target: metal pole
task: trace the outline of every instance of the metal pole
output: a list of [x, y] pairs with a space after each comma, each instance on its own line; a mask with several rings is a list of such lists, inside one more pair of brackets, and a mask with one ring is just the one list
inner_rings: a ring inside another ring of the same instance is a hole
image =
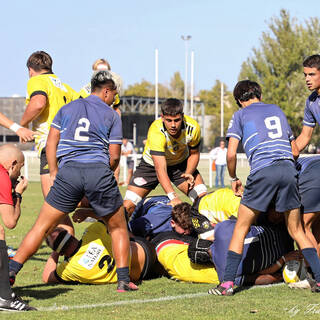
[[194, 51], [192, 51], [191, 54], [191, 86], [190, 91], [191, 89], [190, 97], [190, 101], [191, 105], [190, 107], [191, 111], [190, 113], [191, 117], [193, 117], [194, 111], [194, 79]]
[[224, 95], [224, 87], [222, 81], [221, 83], [221, 131], [220, 136], [223, 137], [224, 135], [224, 97], [223, 99]]
[[184, 40], [185, 44], [185, 71], [184, 88], [184, 112], [186, 115], [188, 111], [187, 100], [187, 95], [188, 77], [188, 40], [192, 39], [191, 38], [191, 36], [189, 35], [185, 36], [181, 36], [182, 40]]
[[159, 118], [158, 117], [158, 49], [155, 49], [155, 119]]
[[136, 123], [133, 123], [133, 143], [135, 147], [137, 143], [136, 138], [137, 140], [137, 134], [136, 130], [137, 132]]

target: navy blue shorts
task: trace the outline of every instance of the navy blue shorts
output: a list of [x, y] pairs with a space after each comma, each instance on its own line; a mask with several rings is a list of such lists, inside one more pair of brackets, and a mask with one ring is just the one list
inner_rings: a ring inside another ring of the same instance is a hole
[[301, 204], [298, 189], [298, 183], [297, 178], [298, 174], [292, 162], [288, 160], [280, 160], [275, 162], [270, 166], [261, 169], [248, 176], [241, 203], [249, 208], [257, 210], [261, 212], [266, 212], [271, 202], [274, 201], [275, 205], [275, 210], [279, 212], [283, 212], [297, 208], [299, 208]]
[[112, 170], [103, 163], [90, 163], [90, 164], [74, 162], [68, 162], [62, 166], [59, 170], [53, 185], [50, 190], [48, 195], [46, 198], [46, 202], [55, 208], [65, 213], [69, 213], [74, 211], [81, 199], [86, 196], [96, 215], [102, 217], [114, 212], [122, 205], [123, 201]]
[[318, 177], [320, 170], [320, 162], [316, 162], [312, 163], [299, 175], [299, 190], [301, 198], [301, 203], [302, 207], [301, 208], [303, 213], [314, 213], [320, 211], [320, 180]]

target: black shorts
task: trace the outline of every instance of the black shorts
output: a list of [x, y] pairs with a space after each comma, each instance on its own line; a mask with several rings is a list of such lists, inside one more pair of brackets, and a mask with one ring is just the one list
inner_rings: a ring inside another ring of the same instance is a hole
[[55, 208], [65, 213], [69, 213], [74, 211], [81, 199], [86, 196], [96, 215], [100, 217], [103, 217], [114, 212], [122, 205], [123, 201], [112, 170], [103, 163], [88, 163], [68, 162], [62, 166], [59, 170], [53, 185], [50, 190], [48, 195], [46, 198], [46, 202]]
[[270, 204], [274, 199], [275, 203], [275, 210], [278, 212], [283, 212], [298, 208], [300, 208], [300, 198], [298, 190], [298, 183], [297, 178], [298, 174], [292, 162], [288, 160], [280, 160], [269, 166], [261, 169], [248, 176], [241, 203], [249, 208], [257, 210], [261, 212], [266, 212]]
[[46, 154], [46, 150], [47, 149], [43, 148], [40, 155], [40, 175], [49, 174], [49, 168], [47, 159]]
[[299, 191], [301, 198], [301, 203], [302, 207], [301, 208], [303, 213], [311, 213], [320, 212], [320, 181], [317, 177], [317, 175], [320, 171], [320, 162], [316, 161], [310, 164], [300, 175], [298, 180], [299, 182]]
[[127, 162], [127, 168], [130, 169], [134, 169], [134, 160], [130, 159], [127, 159], [126, 164]]
[[[141, 160], [134, 173], [130, 181], [129, 185], [130, 185], [146, 189], [151, 190], [155, 189], [159, 183], [156, 172], [155, 168], [142, 159]], [[177, 186], [186, 181], [181, 176], [185, 171], [187, 167], [187, 159], [182, 162], [178, 164], [171, 166], [167, 166], [167, 173], [170, 180]], [[199, 173], [199, 171], [196, 169], [192, 176], [196, 177]]]

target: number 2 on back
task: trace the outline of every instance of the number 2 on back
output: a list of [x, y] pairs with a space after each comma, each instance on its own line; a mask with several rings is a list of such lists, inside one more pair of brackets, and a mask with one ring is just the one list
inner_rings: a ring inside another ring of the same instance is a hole
[[279, 117], [275, 116], [270, 116], [272, 117], [266, 117], [264, 121], [267, 129], [271, 130], [273, 130], [268, 132], [268, 136], [272, 139], [274, 139], [282, 137], [282, 132], [281, 123]]
[[80, 126], [76, 128], [75, 132], [74, 139], [80, 141], [89, 141], [89, 138], [90, 137], [81, 135], [82, 132], [84, 132], [88, 133], [90, 125], [90, 121], [86, 118], [81, 118], [78, 122], [78, 123]]

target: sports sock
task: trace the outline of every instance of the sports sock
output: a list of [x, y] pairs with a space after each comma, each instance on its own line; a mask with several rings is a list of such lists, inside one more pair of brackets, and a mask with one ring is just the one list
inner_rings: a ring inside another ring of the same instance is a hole
[[304, 257], [307, 261], [314, 275], [315, 279], [317, 283], [320, 283], [320, 261], [315, 248], [306, 248], [301, 250]]
[[118, 279], [118, 283], [120, 281], [126, 281], [124, 282], [128, 283], [130, 282], [129, 271], [129, 267], [123, 267], [121, 268], [117, 268], [116, 270]]
[[233, 251], [229, 250], [228, 250], [226, 262], [225, 272], [223, 280], [223, 282], [230, 281], [234, 282], [238, 268], [242, 258], [242, 254], [239, 254]]
[[8, 259], [7, 248], [5, 240], [0, 240], [0, 297], [3, 299], [7, 299], [5, 300], [11, 299], [12, 295], [12, 292], [9, 281], [9, 274]]
[[18, 273], [21, 269], [23, 266], [24, 265], [12, 259], [9, 262], [9, 271], [14, 271], [16, 275], [17, 273], [18, 275]]

